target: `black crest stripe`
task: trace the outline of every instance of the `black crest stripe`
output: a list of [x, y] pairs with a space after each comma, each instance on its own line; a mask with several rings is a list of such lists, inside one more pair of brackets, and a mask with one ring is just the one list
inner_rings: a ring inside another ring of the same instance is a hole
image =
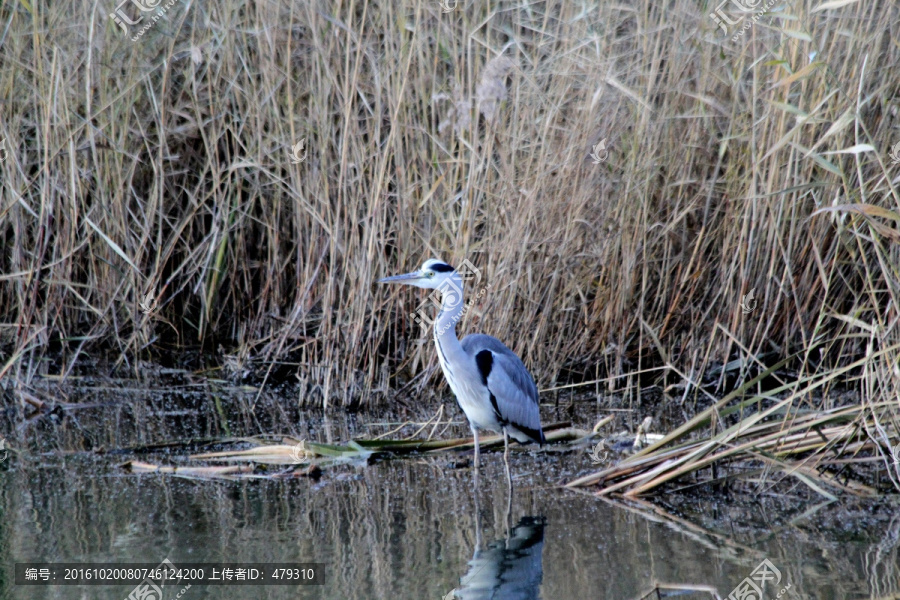
[[441, 273], [446, 272], [450, 272], [454, 270], [453, 267], [443, 263], [437, 263], [431, 266], [432, 271]]

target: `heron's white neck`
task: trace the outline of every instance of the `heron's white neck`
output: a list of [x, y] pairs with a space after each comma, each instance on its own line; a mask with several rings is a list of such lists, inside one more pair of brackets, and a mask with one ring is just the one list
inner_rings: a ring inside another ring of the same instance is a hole
[[442, 361], [462, 357], [464, 352], [455, 332], [455, 327], [464, 311], [463, 284], [461, 277], [455, 271], [438, 288], [442, 294], [441, 310], [434, 324], [434, 337], [439, 352], [442, 356]]

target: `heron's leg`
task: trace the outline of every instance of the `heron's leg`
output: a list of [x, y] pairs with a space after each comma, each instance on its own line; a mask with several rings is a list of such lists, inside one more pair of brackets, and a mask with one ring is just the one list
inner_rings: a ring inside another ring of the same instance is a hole
[[474, 425], [471, 429], [473, 434], [474, 440], [475, 449], [474, 460], [474, 466], [476, 473], [479, 468], [479, 459], [480, 455], [479, 442], [479, 438], [478, 433]]
[[503, 431], [504, 437], [504, 459], [506, 471], [507, 478], [510, 490], [512, 485], [509, 465], [508, 458], [508, 452], [509, 438], [507, 430], [504, 427]]
[[[511, 479], [508, 480], [508, 485], [506, 515], [505, 523], [506, 525], [506, 547], [509, 549], [511, 537], [511, 510], [512, 506], [511, 502], [512, 498], [512, 488]], [[509, 477], [509, 472], [507, 469], [507, 476]]]

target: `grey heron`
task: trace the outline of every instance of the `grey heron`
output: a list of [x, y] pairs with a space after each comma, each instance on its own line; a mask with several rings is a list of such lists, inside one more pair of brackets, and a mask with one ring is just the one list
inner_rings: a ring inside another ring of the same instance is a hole
[[434, 323], [434, 339], [442, 371], [468, 420], [473, 434], [475, 447], [474, 464], [477, 475], [480, 455], [478, 429], [504, 433], [504, 460], [509, 480], [508, 448], [510, 436], [522, 443], [535, 442], [542, 444], [546, 441], [540, 423], [538, 390], [532, 377], [518, 356], [496, 338], [483, 334], [469, 334], [461, 341], [456, 337], [455, 327], [464, 312], [462, 278], [453, 267], [437, 259], [429, 259], [415, 272], [380, 279], [378, 283], [397, 283], [411, 285], [421, 288], [439, 290], [441, 294], [441, 309]]
[[483, 550], [478, 542], [466, 575], [460, 581], [460, 586], [443, 597], [446, 599], [457, 598], [463, 600], [538, 600], [542, 578], [542, 552], [544, 540], [545, 520], [543, 516], [527, 516], [522, 518], [505, 539], [499, 539], [492, 542]]

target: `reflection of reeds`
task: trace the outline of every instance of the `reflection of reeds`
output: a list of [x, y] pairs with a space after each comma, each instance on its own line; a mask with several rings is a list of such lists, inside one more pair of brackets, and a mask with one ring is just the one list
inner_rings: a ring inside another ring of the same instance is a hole
[[[101, 464], [85, 464], [71, 458], [57, 469], [46, 459], [5, 473], [0, 490], [0, 557], [5, 565], [31, 560], [148, 561], [189, 556], [196, 561], [262, 562], [308, 561], [326, 562], [329, 574], [328, 585], [315, 589], [272, 585], [264, 594], [273, 599], [360, 600], [376, 598], [440, 598], [464, 579], [475, 547], [476, 528], [471, 469], [445, 469], [444, 459], [387, 461], [365, 469], [350, 465], [327, 474], [317, 485], [310, 480], [220, 482], [188, 481], [150, 475], [128, 476], [107, 473]], [[513, 506], [513, 524], [522, 515], [541, 513], [546, 519], [541, 598], [631, 599], [651, 581], [687, 581], [714, 585], [728, 593], [764, 557], [769, 557], [800, 593], [799, 598], [869, 598], [871, 564], [878, 560], [877, 575], [896, 566], [896, 548], [877, 554], [861, 540], [889, 536], [897, 528], [873, 524], [867, 510], [851, 533], [858, 543], [848, 543], [844, 513], [836, 510], [834, 528], [786, 524], [786, 533], [771, 540], [770, 527], [750, 528], [751, 516], [760, 509], [717, 503], [717, 510], [729, 515], [718, 534], [708, 530], [709, 504], [703, 501], [699, 526], [645, 504], [643, 514], [621, 510], [594, 499], [549, 489], [541, 482], [516, 484]], [[506, 493], [501, 461], [487, 461], [480, 487], [485, 540], [505, 538]], [[57, 589], [13, 587], [8, 579], [0, 582], [0, 595], [11, 600], [30, 600], [61, 597]], [[223, 600], [248, 598], [248, 587], [219, 585], [214, 591]], [[127, 595], [96, 587], [84, 587], [79, 597], [121, 600]], [[875, 589], [885, 598], [900, 590], [883, 584]], [[616, 574], [598, 583], [597, 569]]]
[[672, 597], [682, 597], [689, 592], [695, 592], [701, 596], [692, 593], [690, 597], [710, 598], [714, 600], [722, 600], [716, 587], [698, 584], [672, 583], [655, 583], [651, 589], [639, 595], [635, 600], [650, 600], [670, 597], [669, 594], [661, 595], [660, 592], [673, 592]]
[[[109, 23], [98, 24], [88, 3], [28, 10], [16, 2], [0, 3], [0, 22], [7, 24], [0, 61], [0, 89], [6, 90], [0, 134], [8, 154], [0, 166], [0, 374], [68, 373], [88, 352], [109, 351], [127, 365], [149, 350], [168, 355], [196, 345], [235, 352], [240, 369], [302, 371], [302, 403], [368, 403], [395, 382], [436, 364], [432, 347], [409, 340], [420, 333], [406, 316], [419, 299], [414, 292], [371, 287], [375, 278], [414, 267], [429, 253], [455, 263], [469, 257], [495, 285], [460, 326], [501, 334], [543, 383], [595, 373], [615, 389], [632, 370], [660, 364], [684, 383], [682, 402], [696, 401], [703, 375], [716, 365], [737, 364], [718, 380], [747, 380], [757, 358], [803, 351], [788, 368], [802, 376], [827, 373], [861, 358], [871, 358], [845, 377], [864, 398], [897, 398], [900, 327], [897, 167], [886, 157], [897, 131], [900, 46], [885, 43], [868, 55], [871, 37], [889, 29], [896, 7], [874, 2], [859, 19], [854, 5], [809, 13], [795, 6], [777, 27], [757, 27], [739, 43], [683, 39], [710, 21], [692, 0], [626, 10], [616, 3], [600, 3], [586, 14], [579, 3], [514, 5], [496, 13], [489, 3], [467, 5], [465, 23], [431, 18], [422, 3], [265, 3], [224, 0], [211, 9], [172, 10], [136, 44]], [[437, 88], [475, 91], [491, 130], [469, 127], [471, 140], [438, 134], [442, 111], [432, 100]], [[582, 160], [594, 138], [609, 139], [610, 156], [598, 166]], [[515, 86], [506, 86], [508, 63], [492, 62], [502, 52], [515, 62]], [[304, 138], [306, 159], [293, 165], [289, 150]], [[155, 289], [156, 310], [145, 315], [139, 305]], [[755, 289], [755, 308], [744, 314], [740, 301]], [[830, 380], [820, 402], [815, 408], [829, 410]], [[62, 353], [55, 364], [39, 360], [48, 352]]]
[[870, 598], [879, 599], [895, 598], [900, 597], [900, 516], [895, 515], [886, 529], [880, 543], [874, 545], [866, 552], [865, 561], [866, 571], [870, 585]]

